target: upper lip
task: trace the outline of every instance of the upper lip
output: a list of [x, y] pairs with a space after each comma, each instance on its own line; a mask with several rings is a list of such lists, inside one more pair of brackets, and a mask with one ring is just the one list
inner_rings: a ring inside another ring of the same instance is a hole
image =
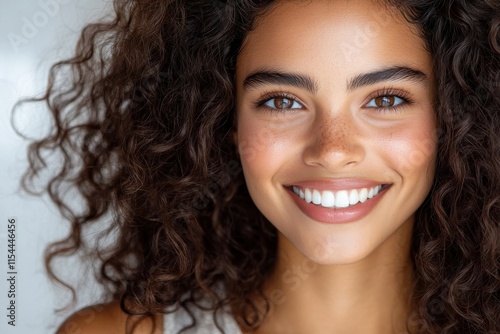
[[319, 179], [315, 180], [298, 181], [292, 184], [287, 185], [286, 187], [296, 186], [301, 188], [305, 188], [321, 190], [338, 190], [355, 189], [370, 188], [378, 185], [382, 185], [384, 186], [390, 184], [379, 181], [360, 179]]

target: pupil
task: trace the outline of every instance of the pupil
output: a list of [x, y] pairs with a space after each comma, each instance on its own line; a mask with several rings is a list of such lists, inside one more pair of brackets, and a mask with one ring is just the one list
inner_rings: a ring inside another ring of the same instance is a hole
[[388, 107], [393, 105], [394, 103], [394, 98], [393, 96], [387, 97], [389, 96], [381, 96], [383, 97], [378, 97], [376, 100], [376, 104], [380, 106], [381, 107]]
[[276, 107], [280, 109], [285, 109], [290, 107], [292, 102], [290, 99], [284, 98], [276, 98], [275, 103]]

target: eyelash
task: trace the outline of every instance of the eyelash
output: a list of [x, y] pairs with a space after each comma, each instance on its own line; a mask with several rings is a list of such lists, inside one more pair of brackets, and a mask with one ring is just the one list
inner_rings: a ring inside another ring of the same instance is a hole
[[[400, 112], [402, 108], [413, 103], [413, 99], [410, 94], [404, 91], [390, 87], [385, 87], [380, 90], [374, 93], [369, 96], [367, 104], [374, 99], [379, 97], [390, 96], [400, 98], [403, 102], [396, 106], [388, 107], [381, 107], [377, 108], [373, 107], [368, 107], [366, 108], [375, 109], [380, 113], [391, 112]], [[294, 111], [297, 109], [284, 109], [270, 108], [263, 105], [270, 100], [276, 98], [285, 98], [297, 102], [302, 105], [303, 103], [298, 100], [293, 94], [286, 92], [268, 92], [263, 95], [260, 100], [254, 103], [255, 108], [260, 109], [262, 108], [265, 112], [270, 113], [277, 113], [275, 114], [283, 113], [290, 110]]]

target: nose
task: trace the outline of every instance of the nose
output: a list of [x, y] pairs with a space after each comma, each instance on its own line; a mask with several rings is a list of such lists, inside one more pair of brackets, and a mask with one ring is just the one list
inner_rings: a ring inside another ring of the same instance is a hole
[[323, 119], [317, 118], [311, 129], [310, 141], [305, 148], [303, 152], [303, 159], [306, 164], [312, 166], [321, 166], [329, 170], [336, 171], [342, 168], [355, 166], [365, 158], [365, 149], [362, 143], [362, 133], [352, 118], [352, 115], [345, 114], [325, 117]]

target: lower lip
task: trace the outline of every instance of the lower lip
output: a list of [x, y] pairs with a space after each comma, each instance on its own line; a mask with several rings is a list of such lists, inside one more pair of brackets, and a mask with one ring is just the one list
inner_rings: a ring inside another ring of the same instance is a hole
[[335, 209], [316, 205], [312, 203], [308, 203], [295, 194], [292, 189], [286, 188], [295, 202], [302, 212], [314, 220], [322, 223], [331, 224], [337, 224], [348, 223], [360, 220], [369, 214], [373, 208], [377, 205], [390, 187], [390, 186], [383, 189], [375, 196], [370, 199], [368, 199], [363, 203], [359, 203], [355, 205], [344, 208]]

